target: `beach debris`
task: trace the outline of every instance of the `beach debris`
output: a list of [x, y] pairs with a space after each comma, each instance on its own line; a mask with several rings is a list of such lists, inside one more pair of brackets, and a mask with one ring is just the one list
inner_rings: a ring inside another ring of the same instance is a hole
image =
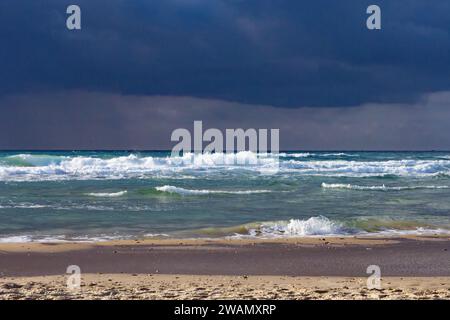
[[330, 291], [326, 289], [317, 289], [313, 292], [320, 294], [328, 293]]
[[19, 289], [23, 287], [24, 286], [16, 283], [6, 283], [2, 285], [2, 288], [7, 289]]

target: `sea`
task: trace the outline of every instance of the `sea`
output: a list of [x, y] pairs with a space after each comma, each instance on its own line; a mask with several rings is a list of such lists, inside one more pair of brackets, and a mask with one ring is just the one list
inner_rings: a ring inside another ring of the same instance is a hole
[[0, 242], [23, 242], [96, 241], [151, 238], [175, 239], [200, 238], [240, 238], [244, 239], [339, 236], [388, 236], [438, 234], [450, 234], [450, 152], [361, 152], [339, 151], [293, 151], [268, 154], [245, 152], [230, 154], [186, 154], [173, 157], [169, 151], [132, 152], [128, 151], [0, 151]]

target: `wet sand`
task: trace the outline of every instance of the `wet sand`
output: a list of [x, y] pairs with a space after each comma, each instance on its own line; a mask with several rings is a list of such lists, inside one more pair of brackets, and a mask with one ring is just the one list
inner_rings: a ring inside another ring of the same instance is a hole
[[[30, 298], [35, 299], [87, 299], [91, 298], [134, 299], [254, 298], [307, 299], [342, 299], [450, 298], [450, 237], [434, 237], [370, 238], [315, 238], [272, 240], [146, 240], [83, 244], [60, 243], [56, 244], [25, 243], [21, 244], [0, 244], [0, 299]], [[66, 284], [68, 265], [78, 265], [82, 273], [82, 286], [79, 292], [68, 291]], [[368, 265], [377, 265], [381, 268], [382, 284], [381, 290], [367, 290], [367, 270]]]

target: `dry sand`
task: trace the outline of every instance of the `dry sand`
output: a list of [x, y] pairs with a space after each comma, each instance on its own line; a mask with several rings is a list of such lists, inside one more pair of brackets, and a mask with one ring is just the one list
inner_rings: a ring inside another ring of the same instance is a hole
[[342, 277], [298, 277], [276, 276], [204, 276], [182, 275], [141, 275], [119, 274], [87, 274], [82, 276], [82, 284], [79, 290], [67, 290], [67, 276], [47, 276], [23, 278], [1, 278], [0, 283], [0, 299], [361, 299], [450, 299], [450, 277], [389, 277], [381, 279], [381, 288], [369, 290], [366, 283], [366, 278]]

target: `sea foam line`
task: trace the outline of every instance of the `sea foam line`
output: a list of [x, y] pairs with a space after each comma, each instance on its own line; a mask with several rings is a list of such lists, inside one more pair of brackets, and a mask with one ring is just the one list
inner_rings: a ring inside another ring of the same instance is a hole
[[177, 187], [169, 185], [165, 185], [165, 186], [156, 187], [155, 189], [162, 192], [174, 193], [182, 195], [193, 195], [216, 194], [248, 194], [267, 193], [272, 192], [269, 190], [237, 190], [233, 191], [227, 190], [211, 190], [205, 189], [201, 190], [197, 189], [187, 189], [179, 187]]
[[112, 193], [90, 193], [86, 194], [89, 196], [98, 197], [119, 197], [124, 195], [127, 194], [127, 191], [125, 190], [121, 191]]
[[359, 155], [340, 152], [336, 153], [316, 153], [305, 152], [301, 153], [279, 153], [278, 156], [281, 157], [286, 158], [284, 157], [299, 158], [320, 157], [343, 157], [341, 156], [350, 157], [358, 157]]
[[450, 186], [437, 186], [433, 185], [415, 186], [387, 186], [383, 185], [375, 186], [364, 186], [348, 184], [332, 184], [322, 183], [321, 187], [328, 189], [340, 189], [359, 190], [363, 190], [386, 191], [391, 191], [389, 190], [396, 191], [408, 190], [427, 189], [448, 189]]

